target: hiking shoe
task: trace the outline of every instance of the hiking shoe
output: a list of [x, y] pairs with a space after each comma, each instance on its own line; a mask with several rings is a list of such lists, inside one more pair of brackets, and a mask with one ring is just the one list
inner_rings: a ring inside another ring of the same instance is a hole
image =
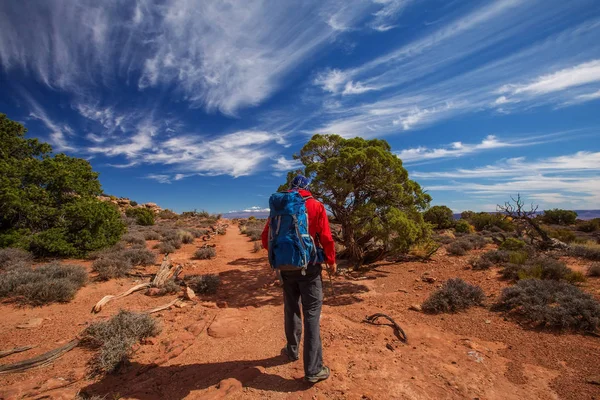
[[296, 354], [291, 354], [288, 350], [287, 346], [281, 350], [281, 354], [287, 356], [290, 362], [291, 361], [295, 361], [299, 360], [299, 356]]
[[306, 382], [315, 383], [328, 379], [330, 375], [330, 370], [327, 366], [323, 366], [323, 367], [320, 372], [315, 375], [307, 376], [304, 378]]

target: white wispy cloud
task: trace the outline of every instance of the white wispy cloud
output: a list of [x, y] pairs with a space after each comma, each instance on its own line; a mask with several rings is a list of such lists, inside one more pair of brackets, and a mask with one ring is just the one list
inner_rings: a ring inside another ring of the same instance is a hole
[[172, 179], [173, 178], [169, 175], [163, 174], [149, 174], [145, 176], [145, 178], [153, 180], [155, 180], [159, 183], [166, 184], [170, 184]]
[[399, 15], [403, 10], [412, 0], [372, 0], [376, 3], [383, 5], [384, 6], [373, 14], [374, 18], [370, 25], [374, 29], [378, 31], [383, 32], [390, 30], [396, 27], [396, 22]]
[[25, 93], [21, 93], [28, 103], [31, 110], [28, 117], [41, 121], [49, 131], [49, 142], [53, 145], [55, 150], [62, 151], [72, 151], [76, 149], [68, 140], [69, 137], [73, 137], [75, 135], [73, 130], [68, 124], [56, 122], [48, 116], [45, 110], [32, 97]]
[[159, 86], [171, 89], [178, 98], [186, 101], [192, 106], [233, 115], [241, 108], [259, 104], [280, 88], [285, 79], [314, 57], [341, 32], [370, 24], [392, 23], [405, 2], [397, 0], [371, 2], [363, 0], [313, 0], [298, 2], [270, 0], [225, 1], [217, 0], [147, 0], [117, 1], [101, 4], [93, 0], [79, 0], [75, 8], [71, 3], [59, 0], [48, 0], [35, 5], [24, 2], [0, 2], [0, 65], [7, 71], [20, 68], [30, 72], [49, 87], [87, 96], [101, 85], [112, 85], [117, 78], [125, 78], [129, 84], [138, 86], [140, 90]]
[[297, 169], [302, 167], [302, 164], [300, 160], [293, 160], [287, 159], [283, 156], [280, 156], [272, 166], [272, 168], [279, 172], [287, 172], [292, 170]]

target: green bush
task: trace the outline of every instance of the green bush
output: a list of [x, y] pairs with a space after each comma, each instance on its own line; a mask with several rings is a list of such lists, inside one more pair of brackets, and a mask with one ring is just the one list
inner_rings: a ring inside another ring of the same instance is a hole
[[515, 264], [522, 265], [526, 264], [529, 258], [529, 254], [525, 251], [513, 251], [509, 252], [509, 257], [508, 262]]
[[423, 214], [423, 219], [427, 222], [431, 223], [435, 228], [440, 229], [447, 229], [453, 227], [455, 223], [452, 210], [446, 206], [434, 206], [426, 210]]
[[508, 238], [504, 241], [503, 241], [499, 247], [499, 249], [503, 250], [512, 251], [516, 251], [524, 249], [526, 247], [526, 243], [524, 241], [514, 238]]
[[479, 212], [479, 213], [464, 214], [469, 223], [478, 231], [488, 230], [492, 230], [494, 227], [502, 230], [503, 231], [514, 231], [514, 226], [511, 220], [502, 214], [498, 213]]
[[455, 278], [449, 280], [439, 289], [430, 295], [421, 306], [424, 312], [433, 314], [444, 313], [453, 313], [464, 310], [472, 306], [481, 305], [486, 297], [483, 290], [479, 287], [468, 283], [459, 278]]
[[468, 221], [464, 219], [459, 219], [455, 224], [455, 231], [458, 233], [471, 233], [474, 229], [469, 223]]
[[553, 258], [544, 256], [542, 256], [529, 260], [524, 264], [515, 264], [507, 263], [501, 273], [504, 278], [516, 280], [521, 280], [533, 278], [545, 280], [567, 281], [572, 283], [579, 282], [586, 279], [583, 274], [574, 272], [562, 262]]
[[576, 241], [577, 237], [574, 232], [568, 229], [558, 229], [556, 230], [550, 230], [549, 232], [549, 236], [553, 238], [555, 238], [565, 243], [571, 243], [575, 241]]
[[145, 208], [130, 208], [126, 210], [126, 216], [128, 217], [135, 218], [137, 225], [148, 226], [154, 225], [155, 221], [155, 215], [153, 211], [149, 209]]
[[577, 214], [575, 211], [559, 209], [553, 209], [551, 210], [544, 210], [544, 213], [541, 217], [542, 221], [548, 224], [566, 225], [570, 225], [575, 224], [577, 218]]
[[560, 329], [569, 329], [589, 331], [594, 331], [600, 323], [600, 304], [591, 296], [569, 283], [536, 279], [528, 279], [517, 282], [517, 284], [504, 289], [498, 302], [493, 306], [493, 310], [500, 311], [505, 311], [518, 318], [543, 328]]
[[91, 360], [90, 365], [92, 372], [98, 374], [114, 372], [128, 357], [131, 353], [134, 344], [145, 338], [155, 336], [161, 331], [152, 316], [142, 313], [138, 313], [120, 310], [118, 314], [112, 317], [110, 320], [102, 322], [95, 322], [85, 329], [82, 335], [82, 342], [88, 346], [95, 349], [99, 349], [99, 353]]
[[52, 155], [52, 147], [35, 139], [25, 139], [25, 127], [0, 114], [0, 211], [0, 246], [5, 247], [16, 246], [28, 249], [40, 256], [78, 256], [116, 243], [124, 231], [124, 226], [120, 218], [118, 210], [112, 204], [100, 202], [97, 198], [102, 192], [98, 179], [98, 174], [93, 171], [88, 161], [60, 154]]
[[39, 306], [56, 302], [68, 302], [73, 299], [78, 290], [85, 285], [87, 278], [87, 273], [83, 267], [71, 265], [51, 264], [47, 264], [34, 269], [29, 266], [24, 266], [20, 268], [14, 268], [4, 273], [0, 274], [0, 298], [7, 298], [18, 302], [24, 304]]

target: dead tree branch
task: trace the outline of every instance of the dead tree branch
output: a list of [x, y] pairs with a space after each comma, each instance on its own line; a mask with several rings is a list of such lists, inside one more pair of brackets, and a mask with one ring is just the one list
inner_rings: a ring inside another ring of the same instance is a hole
[[0, 375], [9, 373], [25, 371], [34, 368], [44, 366], [49, 364], [77, 346], [79, 343], [79, 339], [75, 339], [58, 348], [32, 358], [11, 364], [0, 365]]
[[381, 317], [386, 319], [391, 322], [391, 326], [394, 328], [394, 332], [397, 338], [402, 342], [407, 343], [408, 337], [403, 330], [392, 318], [385, 314], [381, 313], [377, 313], [366, 317], [363, 322], [368, 323], [374, 325], [382, 325], [377, 323], [376, 324], [376, 320]]

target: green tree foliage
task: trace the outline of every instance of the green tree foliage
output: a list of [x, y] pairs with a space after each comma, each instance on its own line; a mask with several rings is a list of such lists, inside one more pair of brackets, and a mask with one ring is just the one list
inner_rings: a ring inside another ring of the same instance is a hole
[[[400, 159], [392, 153], [389, 144], [383, 140], [366, 140], [361, 138], [345, 139], [337, 135], [323, 135], [317, 134], [301, 149], [300, 154], [295, 156], [305, 167], [303, 173], [312, 178], [311, 189], [313, 196], [323, 202], [342, 229], [341, 240], [346, 249], [345, 255], [357, 263], [366, 263], [378, 260], [387, 255], [407, 252], [412, 245], [426, 239], [430, 233], [429, 225], [424, 222], [422, 212], [428, 205], [431, 199], [416, 182], [409, 179]], [[296, 173], [291, 171], [288, 175], [288, 184], [279, 189], [286, 189]]]
[[136, 224], [146, 226], [154, 225], [155, 221], [155, 215], [153, 211], [149, 209], [143, 208], [130, 208], [126, 210], [126, 216], [131, 217], [136, 219]]
[[34, 139], [25, 139], [26, 130], [22, 125], [7, 118], [5, 114], [0, 114], [0, 247], [18, 247], [29, 249], [38, 255], [51, 256], [75, 256], [116, 243], [125, 229], [116, 206], [100, 202], [96, 197], [102, 193], [97, 173], [92, 171], [91, 165], [85, 160], [71, 157], [61, 154], [53, 155], [51, 146]]
[[423, 215], [425, 221], [430, 223], [434, 225], [437, 229], [447, 229], [453, 227], [455, 223], [452, 210], [448, 207], [444, 205], [440, 206], [434, 206], [425, 211]]
[[575, 224], [578, 214], [574, 211], [554, 208], [556, 209], [544, 210], [544, 213], [541, 218], [543, 222], [548, 224], [569, 225]]
[[500, 213], [479, 212], [475, 213], [470, 211], [461, 213], [462, 218], [467, 220], [478, 231], [489, 230], [494, 227], [502, 229], [504, 231], [514, 231], [514, 226], [510, 219], [506, 216]]
[[455, 222], [455, 231], [458, 233], [471, 233], [473, 228], [472, 227], [467, 220], [463, 219], [461, 219]]

